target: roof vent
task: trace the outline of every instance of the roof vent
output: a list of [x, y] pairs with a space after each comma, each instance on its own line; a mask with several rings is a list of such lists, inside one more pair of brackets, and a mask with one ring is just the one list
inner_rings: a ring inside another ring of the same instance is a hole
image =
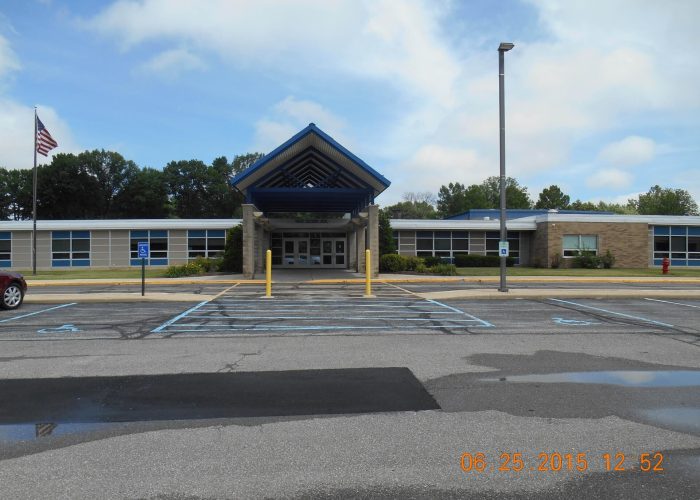
[[550, 209], [549, 208], [548, 213], [557, 213], [559, 212], [558, 209]]
[[487, 216], [482, 218], [484, 219], [483, 220], [487, 221], [491, 220], [491, 218]]

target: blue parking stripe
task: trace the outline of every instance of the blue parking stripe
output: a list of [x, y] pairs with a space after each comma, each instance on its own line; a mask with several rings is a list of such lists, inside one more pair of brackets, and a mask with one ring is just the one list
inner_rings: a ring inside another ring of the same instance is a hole
[[169, 326], [181, 319], [185, 317], [190, 313], [210, 302], [208, 301], [204, 301], [173, 318], [162, 324], [158, 327], [152, 330], [151, 333], [159, 333]]
[[670, 328], [674, 328], [674, 325], [669, 324], [641, 317], [618, 312], [608, 310], [587, 305], [564, 300], [550, 298], [549, 300], [568, 304], [589, 309], [607, 313], [610, 314], [628, 318], [637, 320]]
[[65, 304], [30, 313], [5, 319], [0, 321], [0, 323], [3, 323], [23, 318], [31, 316], [50, 311], [71, 306], [78, 303], [68, 303]]

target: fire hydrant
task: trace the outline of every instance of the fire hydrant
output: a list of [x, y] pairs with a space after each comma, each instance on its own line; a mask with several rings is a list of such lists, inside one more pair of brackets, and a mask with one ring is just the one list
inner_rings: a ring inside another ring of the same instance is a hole
[[668, 257], [664, 257], [662, 261], [662, 274], [667, 274], [669, 273], [670, 261]]

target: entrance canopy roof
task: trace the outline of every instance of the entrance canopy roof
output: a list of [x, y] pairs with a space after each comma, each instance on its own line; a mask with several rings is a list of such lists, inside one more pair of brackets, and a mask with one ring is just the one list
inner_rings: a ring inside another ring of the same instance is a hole
[[322, 212], [357, 213], [369, 204], [374, 202], [374, 198], [390, 185], [389, 181], [312, 123], [283, 144], [256, 162], [231, 180], [232, 185], [245, 196], [247, 203], [251, 203], [264, 212]]

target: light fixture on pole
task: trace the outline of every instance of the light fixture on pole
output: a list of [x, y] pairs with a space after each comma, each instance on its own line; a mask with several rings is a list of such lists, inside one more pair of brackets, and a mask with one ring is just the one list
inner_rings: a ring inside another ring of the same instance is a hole
[[505, 170], [505, 115], [504, 92], [504, 53], [510, 50], [514, 47], [513, 43], [503, 42], [498, 46], [499, 58], [499, 113], [500, 135], [500, 238], [499, 246], [500, 266], [500, 281], [499, 292], [508, 292], [506, 281], [506, 262], [508, 251], [506, 223], [506, 194], [505, 183], [506, 179]]

